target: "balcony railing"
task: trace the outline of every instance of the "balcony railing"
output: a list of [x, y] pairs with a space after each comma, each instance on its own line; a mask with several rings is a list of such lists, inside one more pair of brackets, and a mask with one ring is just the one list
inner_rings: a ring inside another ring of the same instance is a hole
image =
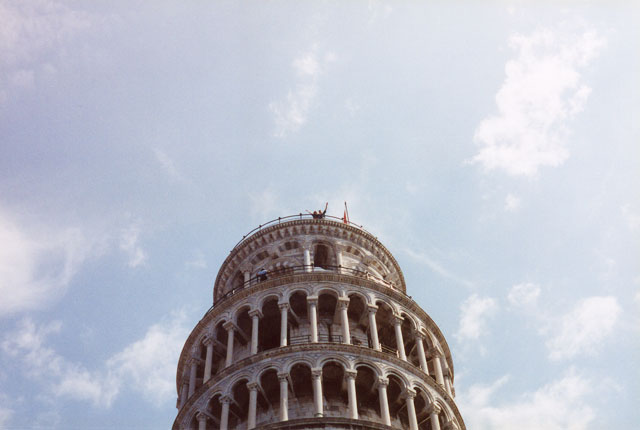
[[394, 289], [394, 284], [378, 276], [374, 276], [368, 272], [353, 268], [348, 268], [343, 266], [327, 265], [321, 267], [312, 265], [303, 265], [279, 268], [259, 273], [235, 287], [216, 300], [214, 305], [226, 300], [241, 291], [259, 284], [268, 280], [290, 275], [308, 273], [321, 273], [325, 272], [334, 273], [345, 274], [362, 278], [374, 280], [390, 287]]
[[255, 233], [260, 231], [265, 228], [275, 225], [281, 224], [283, 222], [306, 219], [329, 219], [355, 227], [369, 234], [371, 234], [364, 229], [362, 225], [359, 225], [350, 221], [346, 221], [342, 218], [329, 215], [320, 216], [316, 215], [299, 213], [300, 214], [291, 215], [277, 218], [269, 221], [264, 224], [261, 224], [243, 236], [241, 240], [232, 248], [231, 252], [235, 249], [247, 239]]

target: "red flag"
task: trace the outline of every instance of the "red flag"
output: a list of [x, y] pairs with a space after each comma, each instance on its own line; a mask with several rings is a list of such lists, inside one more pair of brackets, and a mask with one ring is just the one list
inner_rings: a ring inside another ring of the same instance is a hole
[[345, 202], [345, 206], [343, 218], [343, 222], [346, 224], [350, 223], [349, 222], [349, 219], [347, 205], [346, 200]]

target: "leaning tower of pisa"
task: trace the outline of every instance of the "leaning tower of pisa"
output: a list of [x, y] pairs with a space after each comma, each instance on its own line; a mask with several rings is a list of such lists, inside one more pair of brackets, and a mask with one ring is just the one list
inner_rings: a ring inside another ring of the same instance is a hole
[[239, 429], [386, 429], [427, 430], [466, 429], [455, 402], [454, 375], [451, 353], [440, 330], [427, 314], [407, 295], [403, 274], [392, 254], [372, 235], [359, 226], [331, 217], [316, 219], [301, 214], [274, 220], [250, 232], [234, 247], [220, 268], [213, 290], [213, 304], [193, 330], [185, 343], [177, 368], [178, 413], [172, 430]]

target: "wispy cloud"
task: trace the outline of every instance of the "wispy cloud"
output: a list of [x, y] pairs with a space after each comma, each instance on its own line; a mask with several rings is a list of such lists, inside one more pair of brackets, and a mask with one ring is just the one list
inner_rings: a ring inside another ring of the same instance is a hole
[[161, 322], [150, 326], [143, 338], [134, 342], [110, 358], [100, 369], [90, 370], [79, 364], [65, 358], [48, 345], [48, 338], [60, 332], [63, 324], [58, 321], [37, 325], [30, 319], [23, 319], [15, 331], [6, 334], [0, 345], [4, 354], [8, 357], [19, 362], [26, 376], [38, 384], [44, 385], [49, 396], [56, 398], [60, 397], [89, 402], [98, 407], [110, 408], [120, 393], [124, 386], [142, 394], [145, 399], [158, 407], [173, 399], [175, 386], [175, 365], [188, 330], [184, 312], [176, 312]]
[[95, 241], [91, 240], [77, 228], [70, 228], [60, 230], [41, 228], [36, 232], [27, 230], [15, 222], [12, 217], [0, 208], [0, 281], [0, 316], [28, 310], [39, 309], [64, 294], [66, 288], [85, 260], [99, 251]]
[[592, 381], [570, 369], [561, 379], [549, 383], [532, 392], [525, 393], [512, 400], [498, 400], [499, 396], [505, 399], [505, 395], [498, 395], [499, 390], [507, 384], [509, 377], [502, 377], [488, 385], [476, 384], [465, 390], [460, 390], [456, 400], [463, 411], [467, 427], [479, 430], [542, 430], [586, 430], [597, 415], [589, 402], [594, 386]]
[[475, 286], [472, 282], [463, 278], [446, 268], [440, 263], [425, 253], [423, 252], [416, 252], [408, 248], [404, 250], [411, 258], [425, 265], [434, 272], [444, 278], [451, 280], [468, 288]]
[[521, 199], [518, 197], [512, 194], [508, 194], [505, 199], [505, 202], [504, 209], [509, 212], [515, 212], [520, 208], [521, 204]]
[[488, 330], [487, 325], [489, 320], [495, 316], [498, 310], [498, 305], [496, 299], [489, 297], [481, 297], [476, 294], [472, 294], [460, 305], [460, 315], [459, 328], [455, 335], [458, 341], [462, 343], [468, 340], [476, 340], [487, 334]]
[[128, 266], [134, 268], [144, 264], [147, 259], [147, 255], [146, 253], [140, 244], [140, 235], [141, 231], [139, 223], [134, 223], [121, 230], [119, 247], [128, 257]]
[[533, 283], [522, 283], [513, 286], [509, 291], [507, 298], [510, 305], [516, 308], [524, 308], [535, 307], [541, 292], [541, 288], [537, 285]]
[[320, 76], [324, 73], [328, 65], [336, 60], [336, 55], [332, 52], [327, 52], [323, 56], [319, 56], [315, 47], [308, 52], [295, 59], [291, 64], [296, 77], [294, 89], [289, 89], [285, 100], [274, 101], [269, 104], [269, 109], [274, 116], [275, 126], [274, 136], [282, 138], [296, 132], [307, 122], [310, 110], [318, 92]]
[[587, 298], [580, 301], [567, 313], [563, 315], [554, 329], [552, 337], [546, 342], [549, 352], [549, 358], [556, 361], [565, 359], [569, 359], [582, 354], [592, 355], [602, 347], [602, 343], [613, 331], [622, 310], [616, 298], [611, 296], [601, 297], [596, 296]]
[[167, 174], [171, 180], [178, 181], [182, 181], [183, 177], [182, 176], [176, 167], [173, 159], [168, 156], [165, 152], [157, 148], [153, 149], [156, 159]]
[[535, 176], [541, 166], [555, 167], [560, 165], [570, 156], [567, 143], [569, 132], [568, 122], [583, 109], [591, 90], [584, 82], [580, 73], [598, 54], [605, 43], [603, 38], [596, 32], [583, 26], [578, 31], [565, 24], [553, 28], [541, 28], [528, 35], [516, 34], [510, 37], [509, 45], [516, 55], [505, 66], [506, 78], [496, 96], [498, 113], [482, 120], [475, 131], [474, 140], [480, 147], [480, 152], [470, 161], [481, 164], [486, 170], [500, 169], [511, 175]]

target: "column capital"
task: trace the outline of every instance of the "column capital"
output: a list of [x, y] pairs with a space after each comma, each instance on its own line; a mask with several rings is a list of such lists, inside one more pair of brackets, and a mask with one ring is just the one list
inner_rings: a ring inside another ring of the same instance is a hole
[[373, 304], [367, 304], [367, 309], [369, 313], [376, 313], [378, 309], [378, 306]]
[[428, 347], [427, 354], [431, 357], [441, 357], [442, 355], [440, 351], [438, 349], [434, 347], [430, 347], [429, 349]]
[[207, 335], [204, 340], [203, 343], [206, 347], [213, 346], [214, 344], [214, 340], [213, 336], [209, 335]]
[[230, 396], [225, 395], [220, 398], [220, 403], [224, 404], [228, 404], [232, 402], [232, 400]]
[[356, 370], [348, 369], [344, 371], [344, 373], [347, 378], [351, 378], [355, 379], [357, 376], [357, 372]]
[[347, 297], [340, 297], [337, 299], [337, 303], [340, 309], [347, 309], [349, 305], [350, 301], [351, 300]]
[[233, 321], [228, 321], [223, 324], [223, 328], [224, 328], [228, 331], [235, 330], [235, 325]]
[[441, 412], [441, 408], [438, 404], [434, 403], [431, 403], [427, 408], [427, 412], [431, 414], [435, 414], [437, 415]]
[[278, 306], [280, 310], [288, 310], [290, 307], [289, 303], [285, 302], [281, 302], [283, 303], [278, 303]]
[[260, 309], [253, 309], [249, 311], [248, 314], [251, 318], [258, 316], [256, 317], [262, 318], [263, 316], [263, 315]]
[[289, 373], [285, 372], [280, 372], [276, 374], [278, 378], [281, 382], [284, 378], [285, 379], [288, 381], [289, 375]]
[[448, 420], [444, 425], [443, 430], [458, 430], [459, 428], [457, 424], [452, 420]]
[[379, 377], [377, 380], [377, 386], [382, 386], [387, 387], [389, 384], [389, 379], [387, 378]]
[[423, 341], [425, 340], [426, 336], [424, 333], [418, 330], [415, 330], [413, 333], [415, 338], [420, 340]]
[[416, 391], [410, 388], [406, 388], [403, 393], [403, 396], [408, 399], [413, 399], [415, 398], [417, 394]]
[[258, 383], [256, 382], [250, 382], [246, 384], [249, 391], [253, 391], [258, 389]]
[[312, 368], [311, 371], [313, 377], [316, 378], [320, 378], [322, 375], [322, 368]]
[[208, 417], [207, 416], [204, 412], [200, 411], [199, 410], [196, 414], [196, 418], [199, 422], [204, 421], [206, 421]]
[[405, 318], [400, 315], [394, 314], [393, 316], [394, 320], [394, 324], [397, 325], [401, 325]]
[[307, 296], [306, 301], [307, 299], [307, 303], [311, 305], [312, 304], [317, 305], [318, 301], [318, 296]]
[[189, 366], [197, 365], [197, 364], [202, 360], [195, 356], [191, 356], [188, 362]]

